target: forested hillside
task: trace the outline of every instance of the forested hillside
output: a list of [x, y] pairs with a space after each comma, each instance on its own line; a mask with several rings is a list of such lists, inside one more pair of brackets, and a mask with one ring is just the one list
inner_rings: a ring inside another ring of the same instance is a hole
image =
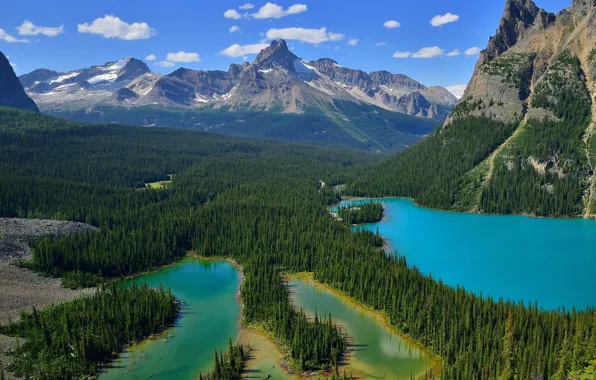
[[[170, 262], [190, 250], [204, 256], [232, 257], [244, 268], [245, 280], [242, 290], [243, 316], [246, 321], [261, 325], [287, 346], [292, 366], [297, 370], [336, 367], [346, 349], [346, 340], [327, 315], [307, 322], [305, 315], [290, 306], [287, 288], [282, 283], [282, 273], [311, 271], [322, 281], [387, 314], [391, 323], [443, 359], [442, 379], [506, 379], [523, 378], [564, 379], [573, 371], [587, 371], [596, 354], [596, 312], [591, 309], [584, 311], [543, 311], [535, 307], [478, 297], [461, 289], [450, 288], [408, 267], [403, 257], [384, 255], [381, 238], [369, 232], [355, 232], [329, 215], [328, 207], [339, 199], [330, 186], [353, 181], [352, 173], [377, 159], [360, 152], [323, 147], [250, 140], [183, 131], [114, 126], [79, 125], [20, 111], [2, 110], [0, 114], [0, 206], [0, 215], [38, 215], [86, 221], [101, 228], [100, 233], [44, 241], [35, 247], [32, 267], [42, 272], [63, 276], [71, 284], [85, 285], [138, 272]], [[487, 152], [499, 144], [515, 126], [488, 122], [475, 134], [453, 125], [445, 129], [456, 147], [466, 143], [462, 136], [475, 136]], [[140, 186], [145, 182], [166, 178], [173, 173], [173, 183], [165, 189], [153, 190]], [[451, 180], [460, 169], [447, 161], [443, 176]], [[481, 160], [482, 152], [465, 160], [471, 166]], [[410, 150], [423, 154], [424, 146]], [[444, 194], [458, 187], [455, 181]]]

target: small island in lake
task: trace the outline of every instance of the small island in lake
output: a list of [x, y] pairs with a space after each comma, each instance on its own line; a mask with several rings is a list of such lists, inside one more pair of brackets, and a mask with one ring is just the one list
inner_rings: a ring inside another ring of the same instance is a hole
[[340, 206], [338, 209], [338, 215], [341, 220], [348, 225], [370, 223], [375, 223], [381, 221], [383, 217], [383, 208], [382, 204], [370, 201], [370, 203], [353, 204], [346, 206]]

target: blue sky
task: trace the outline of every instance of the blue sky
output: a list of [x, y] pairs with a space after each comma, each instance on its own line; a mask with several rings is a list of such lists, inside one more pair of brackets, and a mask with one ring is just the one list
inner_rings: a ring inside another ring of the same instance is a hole
[[[0, 50], [8, 56], [18, 74], [23, 74], [38, 68], [66, 71], [133, 56], [144, 60], [152, 55], [155, 59], [147, 62], [153, 71], [168, 73], [181, 66], [196, 69], [226, 69], [230, 63], [254, 59], [254, 52], [273, 38], [285, 37], [294, 53], [306, 60], [327, 57], [333, 58], [342, 65], [367, 71], [382, 70], [405, 74], [427, 85], [453, 86], [467, 84], [477, 58], [476, 49], [485, 47], [489, 37], [495, 32], [506, 0], [435, 0], [401, 1], [369, 0], [365, 2], [352, 0], [307, 0], [239, 1], [173, 0], [169, 2], [146, 0], [142, 2], [121, 0], [84, 1], [78, 0], [20, 0], [6, 3], [0, 16]], [[555, 13], [571, 4], [571, 0], [537, 0], [537, 5]]]

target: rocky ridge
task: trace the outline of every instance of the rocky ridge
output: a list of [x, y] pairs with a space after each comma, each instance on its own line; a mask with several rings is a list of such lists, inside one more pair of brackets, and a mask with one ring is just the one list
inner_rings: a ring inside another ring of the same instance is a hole
[[130, 57], [90, 68], [59, 73], [41, 68], [19, 78], [27, 92], [44, 111], [48, 112], [103, 107], [107, 106], [118, 107], [156, 106], [161, 107], [211, 109], [271, 111], [300, 114], [312, 109], [325, 112], [336, 101], [347, 101], [352, 103], [374, 105], [392, 111], [440, 121], [444, 120], [458, 100], [443, 87], [427, 87], [404, 75], [380, 71], [371, 73], [342, 67], [332, 59], [326, 58], [308, 62], [301, 59], [292, 53], [284, 40], [276, 40], [260, 52], [252, 63], [232, 64], [227, 71], [206, 71], [181, 68], [167, 75], [152, 73], [144, 62]]

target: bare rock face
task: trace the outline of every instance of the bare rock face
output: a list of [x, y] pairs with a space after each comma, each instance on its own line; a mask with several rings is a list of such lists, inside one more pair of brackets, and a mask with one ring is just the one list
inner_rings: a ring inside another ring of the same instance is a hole
[[[596, 11], [595, 0], [574, 0], [570, 7], [562, 11], [556, 16], [539, 8], [530, 0], [507, 0], [504, 12], [495, 36], [491, 37], [485, 50], [481, 53], [472, 77], [459, 103], [447, 118], [446, 125], [459, 118], [484, 116], [509, 123], [520, 122], [531, 107], [536, 86], [544, 82], [547, 77], [552, 78], [553, 63], [557, 57], [566, 52], [578, 57], [582, 62], [583, 73], [578, 75], [594, 79], [594, 64], [589, 58], [592, 50], [596, 48]], [[532, 116], [543, 115], [542, 111], [532, 112]], [[596, 49], [592, 55], [596, 62]]]
[[544, 30], [556, 20], [556, 16], [539, 8], [530, 0], [507, 0], [504, 12], [495, 36], [490, 39], [487, 47], [483, 55], [487, 61], [501, 54], [513, 46], [521, 39], [531, 31], [540, 31]]

